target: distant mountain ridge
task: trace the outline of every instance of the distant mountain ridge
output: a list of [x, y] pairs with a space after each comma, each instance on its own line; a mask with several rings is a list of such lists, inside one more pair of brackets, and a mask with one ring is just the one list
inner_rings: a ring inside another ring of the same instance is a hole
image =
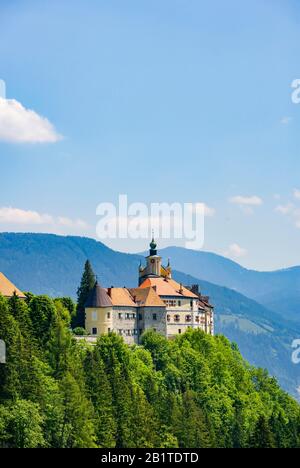
[[[89, 258], [100, 282], [104, 285], [135, 287], [138, 281], [138, 267], [142, 256], [117, 252], [110, 249], [100, 242], [88, 238], [70, 237], [42, 234], [21, 234], [1, 233], [0, 238], [0, 270], [20, 288], [38, 294], [47, 294], [53, 296], [69, 295], [75, 297], [82, 273], [84, 262]], [[223, 333], [238, 344], [243, 354], [252, 364], [266, 368], [278, 378], [283, 387], [296, 397], [300, 381], [298, 367], [291, 363], [291, 342], [300, 336], [300, 326], [285, 319], [249, 298], [231, 289], [211, 283], [194, 275], [195, 264], [191, 258], [191, 269], [187, 258], [184, 266], [188, 273], [172, 270], [175, 279], [187, 285], [199, 283], [202, 291], [210, 296], [216, 312], [216, 332]], [[170, 249], [164, 249], [162, 255], [169, 254], [173, 267], [178, 264]]]
[[173, 268], [180, 271], [186, 272], [187, 267], [190, 274], [198, 278], [221, 286], [225, 286], [253, 299], [280, 314], [287, 319], [297, 321], [300, 325], [300, 266], [269, 272], [260, 272], [244, 268], [237, 263], [219, 255], [207, 252], [190, 250], [178, 247], [168, 247], [159, 252], [165, 259], [171, 258]]

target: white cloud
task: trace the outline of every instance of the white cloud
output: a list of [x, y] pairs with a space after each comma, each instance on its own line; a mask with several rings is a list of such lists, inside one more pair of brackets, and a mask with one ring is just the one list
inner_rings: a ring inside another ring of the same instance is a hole
[[288, 216], [295, 225], [296, 227], [300, 229], [300, 208], [299, 208], [294, 204], [290, 202], [285, 205], [278, 205], [274, 210], [285, 216]]
[[8, 100], [0, 97], [0, 140], [8, 142], [19, 143], [55, 143], [63, 138], [57, 133], [53, 125], [45, 118], [36, 113], [35, 111], [25, 108], [22, 104], [15, 100]]
[[236, 243], [234, 243], [230, 245], [228, 249], [224, 254], [225, 256], [233, 258], [240, 258], [245, 256], [249, 253], [248, 252], [245, 248], [243, 248]]
[[230, 198], [229, 201], [231, 203], [239, 206], [239, 207], [244, 213], [248, 215], [252, 215], [254, 212], [254, 207], [262, 206], [263, 202], [263, 201], [260, 197], [255, 195], [251, 196], [243, 196], [239, 195]]
[[295, 209], [295, 205], [291, 203], [287, 203], [286, 205], [279, 205], [275, 208], [275, 212], [276, 211], [284, 215], [292, 214]]
[[88, 229], [88, 224], [84, 221], [80, 219], [73, 219], [65, 217], [56, 217], [49, 214], [41, 213], [36, 211], [19, 209], [20, 208], [6, 207], [0, 207], [0, 224], [4, 224], [10, 226], [22, 226], [38, 228], [38, 227], [45, 228], [47, 232], [54, 232], [61, 233], [71, 231], [83, 231]]
[[19, 224], [34, 224], [32, 225], [41, 224], [52, 224], [54, 221], [53, 217], [47, 214], [41, 214], [35, 211], [25, 210], [9, 207], [0, 207], [0, 223]]
[[293, 194], [295, 199], [300, 200], [300, 189], [294, 189]]
[[263, 204], [263, 200], [259, 197], [254, 195], [255, 196], [239, 196], [241, 195], [230, 198], [230, 202], [234, 204], [246, 206], [259, 206]]

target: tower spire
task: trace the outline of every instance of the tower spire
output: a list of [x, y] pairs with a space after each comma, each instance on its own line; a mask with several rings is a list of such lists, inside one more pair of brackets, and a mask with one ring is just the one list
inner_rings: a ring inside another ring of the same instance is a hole
[[152, 237], [152, 240], [150, 244], [150, 256], [156, 256], [157, 254], [157, 245], [154, 239], [154, 237]]

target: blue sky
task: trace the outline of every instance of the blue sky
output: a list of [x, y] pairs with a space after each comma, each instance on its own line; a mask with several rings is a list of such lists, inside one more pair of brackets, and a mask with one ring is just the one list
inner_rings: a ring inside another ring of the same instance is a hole
[[[300, 77], [299, 47], [300, 39], [300, 7], [298, 0], [214, 0], [88, 1], [2, 0], [0, 6], [0, 77], [6, 82], [8, 99], [18, 101], [25, 114], [29, 108], [47, 119], [54, 127], [42, 120], [26, 123], [44, 126], [38, 144], [30, 128], [29, 141], [18, 141], [18, 134], [0, 142], [1, 183], [0, 188], [0, 230], [50, 232], [96, 236], [96, 207], [100, 202], [117, 201], [118, 194], [128, 194], [129, 202], [203, 202], [214, 210], [214, 215], [206, 218], [204, 249], [227, 255], [248, 267], [264, 270], [300, 264], [300, 172], [299, 149], [300, 106], [291, 103], [292, 81]], [[144, 243], [120, 240], [110, 245], [121, 250], [144, 250]], [[10, 111], [20, 111], [16, 104]]]

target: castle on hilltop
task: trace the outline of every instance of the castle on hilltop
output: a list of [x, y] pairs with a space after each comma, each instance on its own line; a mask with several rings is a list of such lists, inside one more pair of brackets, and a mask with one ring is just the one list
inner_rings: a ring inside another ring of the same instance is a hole
[[126, 343], [130, 344], [139, 343], [142, 333], [146, 330], [151, 329], [168, 338], [172, 338], [179, 334], [183, 333], [189, 328], [202, 330], [208, 334], [214, 335], [214, 309], [207, 296], [201, 296], [198, 285], [184, 286], [172, 279], [172, 271], [169, 261], [167, 266], [162, 266], [162, 259], [157, 252], [157, 246], [153, 238], [150, 244], [150, 251], [146, 259], [146, 266], [139, 265], [139, 286], [135, 288], [120, 288], [114, 287], [104, 288], [97, 282], [89, 296], [85, 307], [85, 327], [88, 335], [96, 337], [113, 331], [123, 337]]

